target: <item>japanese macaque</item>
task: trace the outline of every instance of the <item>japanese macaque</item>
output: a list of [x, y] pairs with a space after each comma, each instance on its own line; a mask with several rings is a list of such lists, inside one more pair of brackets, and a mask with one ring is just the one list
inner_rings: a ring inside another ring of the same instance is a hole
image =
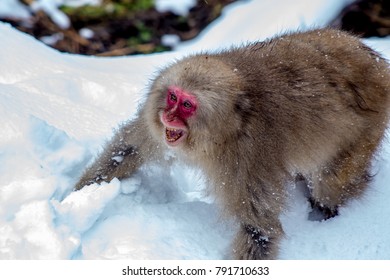
[[278, 216], [287, 208], [286, 200], [288, 189], [298, 178], [306, 180], [313, 204], [328, 209], [333, 213], [350, 199], [360, 197], [372, 177], [370, 171], [372, 162], [383, 139], [389, 116], [390, 100], [390, 73], [388, 64], [379, 55], [356, 38], [341, 31], [326, 29], [284, 35], [262, 42], [257, 42], [213, 53], [206, 52], [189, 56], [163, 69], [153, 81], [145, 103], [141, 107], [137, 118], [121, 127], [103, 152], [86, 171], [76, 186], [77, 191], [87, 184], [129, 177], [143, 164], [153, 161], [164, 163], [164, 150], [174, 150], [177, 159], [203, 170], [209, 186], [222, 206], [223, 212], [234, 217], [240, 226], [232, 250], [233, 257], [239, 259], [273, 259], [278, 257], [278, 244], [284, 233]]

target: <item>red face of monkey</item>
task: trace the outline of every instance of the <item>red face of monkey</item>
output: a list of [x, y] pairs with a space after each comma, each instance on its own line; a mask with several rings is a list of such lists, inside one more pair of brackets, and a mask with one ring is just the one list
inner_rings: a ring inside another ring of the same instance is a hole
[[168, 145], [173, 146], [177, 146], [186, 139], [188, 132], [187, 123], [188, 119], [195, 115], [197, 108], [197, 101], [195, 96], [185, 91], [179, 87], [173, 86], [168, 88], [166, 96], [166, 106], [161, 116], [161, 121], [165, 127], [165, 138]]

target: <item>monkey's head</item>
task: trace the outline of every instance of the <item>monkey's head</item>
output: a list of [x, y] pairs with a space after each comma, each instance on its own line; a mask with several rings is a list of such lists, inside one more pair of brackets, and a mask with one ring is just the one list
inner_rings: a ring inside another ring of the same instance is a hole
[[220, 146], [236, 135], [241, 127], [242, 117], [236, 110], [245, 103], [243, 94], [240, 89], [241, 85], [237, 70], [215, 58], [205, 55], [197, 55], [189, 57], [177, 62], [163, 70], [152, 83], [151, 90], [146, 103], [146, 118], [150, 129], [153, 135], [175, 149], [184, 149], [199, 152], [211, 153], [214, 146]]

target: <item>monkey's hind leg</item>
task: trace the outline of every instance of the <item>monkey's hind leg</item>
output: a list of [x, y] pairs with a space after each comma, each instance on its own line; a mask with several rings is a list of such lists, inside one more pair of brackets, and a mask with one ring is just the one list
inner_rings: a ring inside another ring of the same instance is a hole
[[367, 141], [367, 139], [362, 139], [347, 150], [341, 152], [331, 161], [312, 176], [311, 196], [310, 200], [312, 205], [325, 210], [325, 213], [328, 213], [325, 219], [337, 215], [338, 211], [338, 207], [344, 205], [348, 200], [360, 197], [363, 193], [373, 176], [370, 174], [371, 164], [379, 142], [379, 138], [377, 141]]

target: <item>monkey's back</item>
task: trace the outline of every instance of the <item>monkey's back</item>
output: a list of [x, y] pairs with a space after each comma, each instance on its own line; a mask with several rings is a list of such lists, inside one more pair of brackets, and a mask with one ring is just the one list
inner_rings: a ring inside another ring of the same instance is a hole
[[[354, 141], [361, 140], [369, 146], [371, 142], [377, 144], [382, 137], [387, 124], [390, 101], [390, 75], [388, 64], [377, 54], [354, 37], [340, 31], [330, 30], [317, 30], [309, 32], [287, 35], [275, 38], [265, 42], [255, 43], [216, 56], [232, 66], [243, 82], [241, 89], [251, 105], [249, 114], [245, 114], [247, 133], [253, 135], [262, 146], [277, 145], [278, 149], [271, 149], [270, 155], [265, 152], [260, 156], [273, 158], [280, 157], [294, 168], [298, 165], [319, 165], [340, 151], [353, 145]], [[290, 158], [294, 158], [294, 162], [288, 162]]]

